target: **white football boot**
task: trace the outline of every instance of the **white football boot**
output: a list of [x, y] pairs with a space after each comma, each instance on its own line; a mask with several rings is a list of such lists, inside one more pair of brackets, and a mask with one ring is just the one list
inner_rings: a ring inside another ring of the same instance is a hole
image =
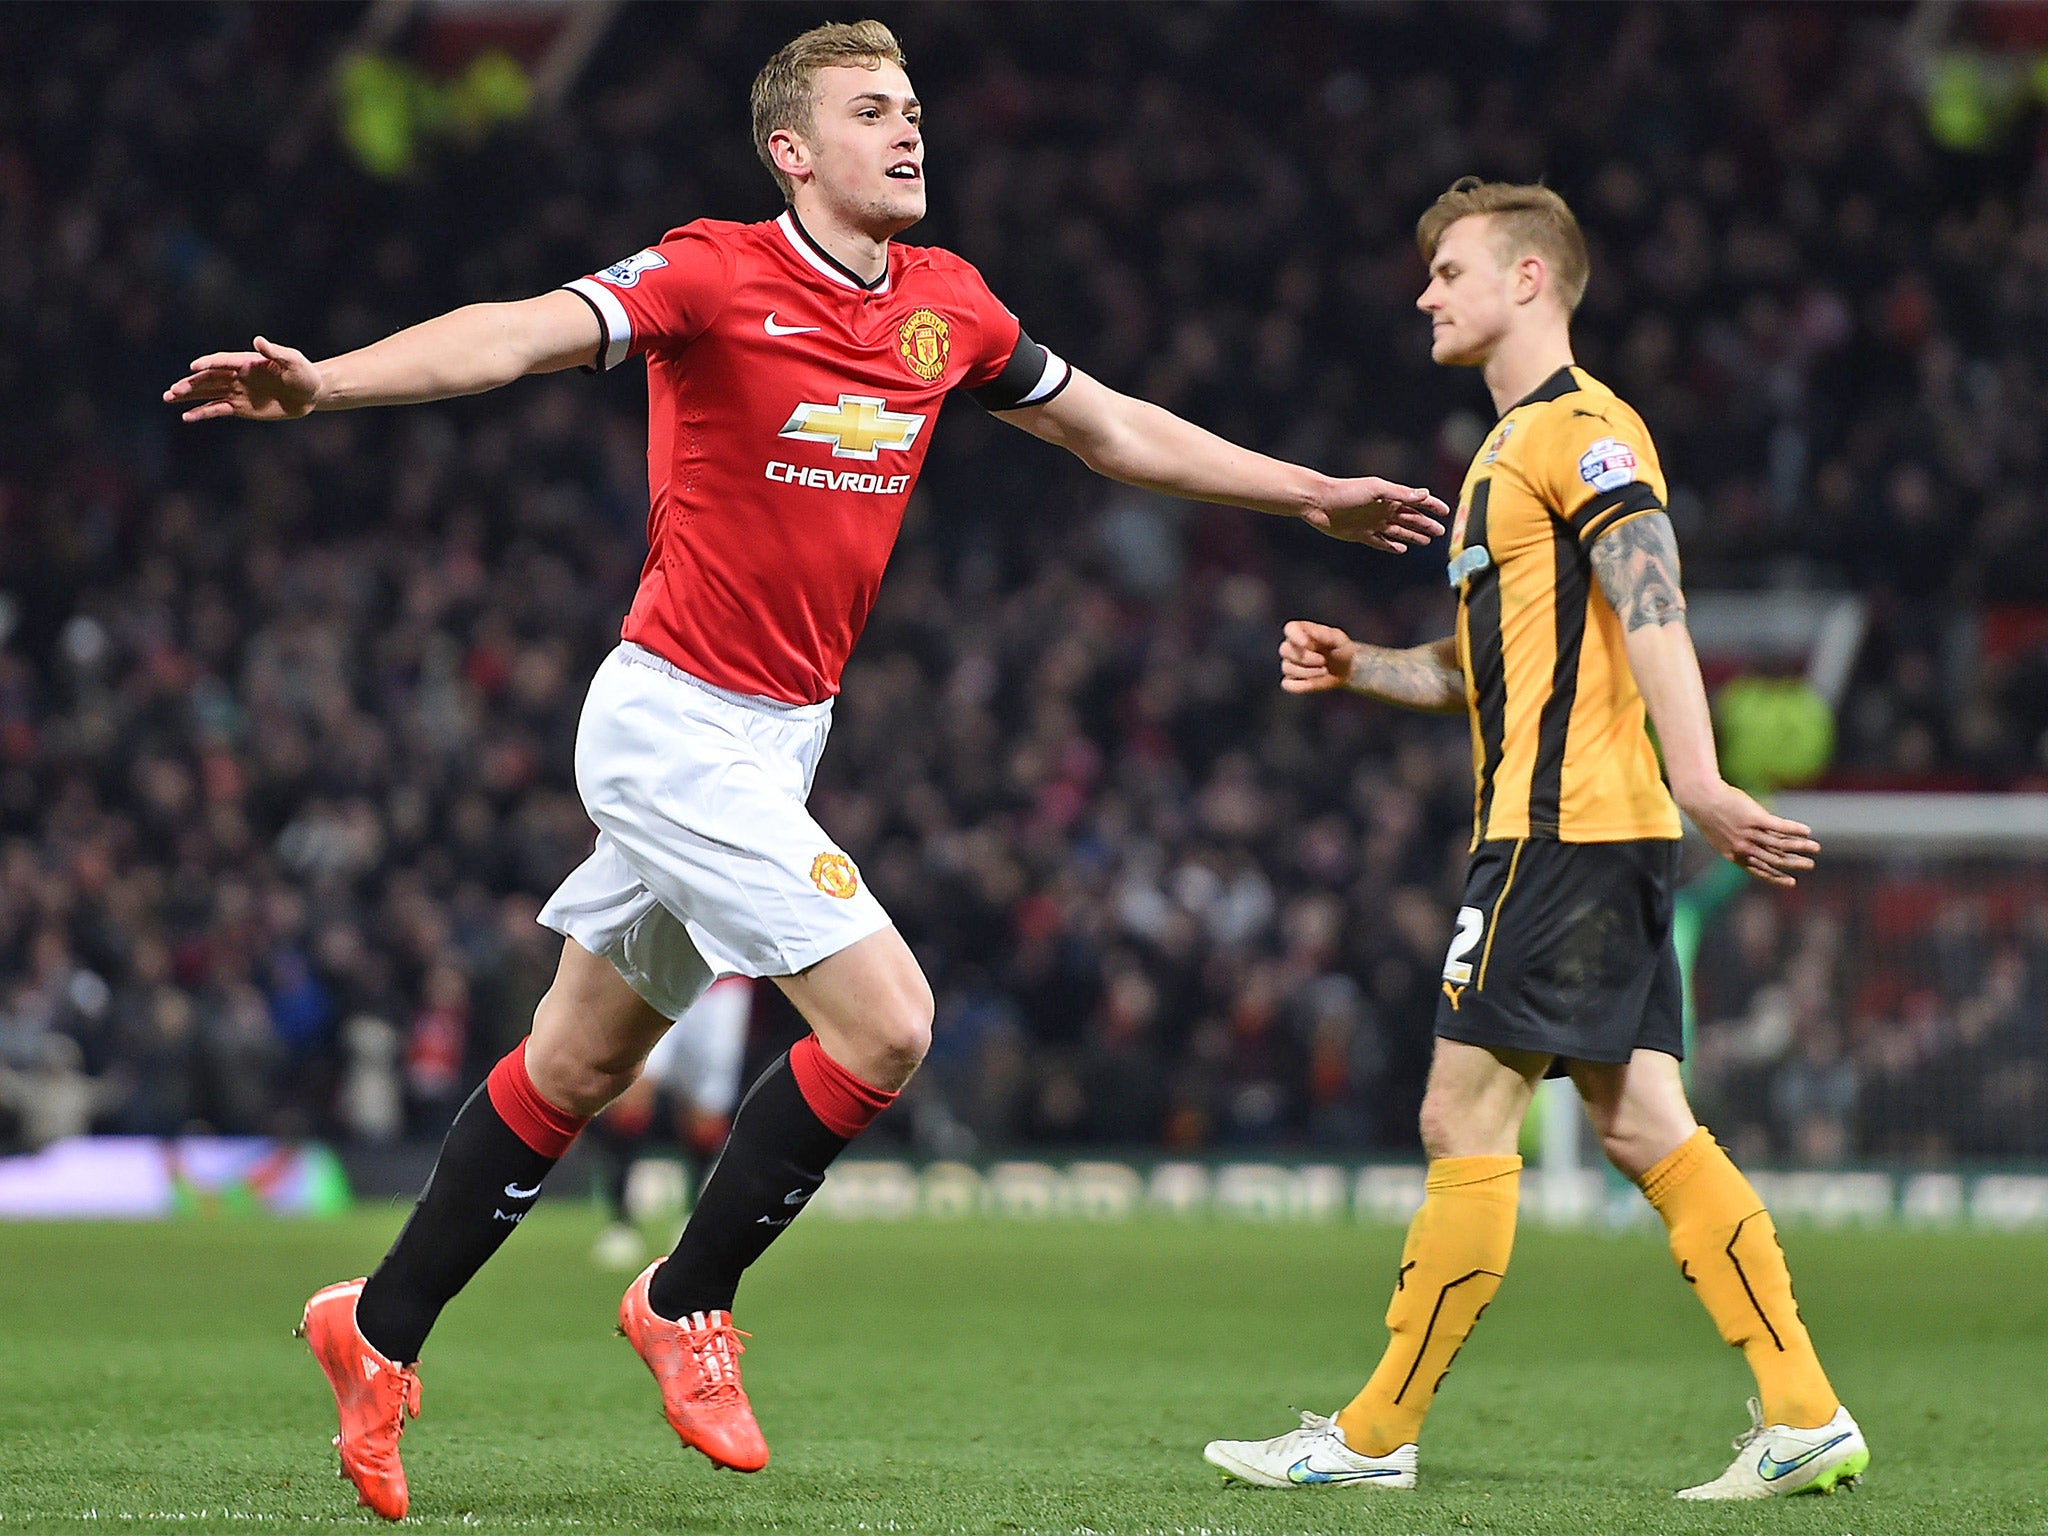
[[1869, 1465], [1870, 1454], [1861, 1430], [1844, 1406], [1825, 1425], [1808, 1429], [1765, 1424], [1759, 1402], [1753, 1397], [1748, 1402], [1752, 1427], [1733, 1442], [1738, 1454], [1724, 1473], [1710, 1482], [1679, 1491], [1675, 1497], [1687, 1500], [1749, 1500], [1803, 1493], [1829, 1493], [1854, 1486]]
[[1344, 1431], [1330, 1418], [1303, 1411], [1300, 1428], [1265, 1441], [1212, 1441], [1204, 1448], [1204, 1459], [1230, 1477], [1261, 1487], [1279, 1489], [1332, 1486], [1411, 1490], [1416, 1484], [1417, 1447], [1411, 1442], [1382, 1457], [1365, 1455], [1348, 1447]]

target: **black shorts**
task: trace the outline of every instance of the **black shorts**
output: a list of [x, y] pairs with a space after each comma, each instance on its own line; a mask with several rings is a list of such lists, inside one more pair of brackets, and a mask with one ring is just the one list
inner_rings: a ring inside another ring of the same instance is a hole
[[1470, 859], [1462, 908], [1446, 961], [1435, 1021], [1436, 1036], [1477, 1045], [1553, 1054], [1552, 1076], [1561, 1075], [1563, 1061], [1625, 1063], [1635, 1049], [1648, 1048], [1683, 1057], [1682, 986], [1672, 931], [1680, 842], [1665, 839], [1579, 844], [1526, 839], [1484, 841]]

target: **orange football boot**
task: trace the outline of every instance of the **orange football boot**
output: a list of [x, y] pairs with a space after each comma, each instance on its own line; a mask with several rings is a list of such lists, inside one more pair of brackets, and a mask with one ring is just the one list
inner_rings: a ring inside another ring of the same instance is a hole
[[365, 1282], [361, 1278], [323, 1288], [309, 1298], [297, 1334], [306, 1340], [334, 1392], [341, 1432], [332, 1442], [339, 1450], [342, 1473], [354, 1483], [361, 1503], [389, 1521], [403, 1520], [409, 1505], [409, 1490], [397, 1449], [406, 1418], [419, 1415], [421, 1383], [413, 1367], [396, 1365], [371, 1346], [356, 1326], [356, 1302]]
[[657, 1260], [639, 1275], [621, 1299], [618, 1327], [644, 1361], [660, 1386], [665, 1417], [685, 1445], [699, 1450], [717, 1466], [751, 1473], [767, 1465], [770, 1454], [740, 1381], [738, 1362], [746, 1335], [735, 1328], [727, 1311], [697, 1313], [677, 1322], [656, 1315], [647, 1301], [649, 1281], [664, 1260]]

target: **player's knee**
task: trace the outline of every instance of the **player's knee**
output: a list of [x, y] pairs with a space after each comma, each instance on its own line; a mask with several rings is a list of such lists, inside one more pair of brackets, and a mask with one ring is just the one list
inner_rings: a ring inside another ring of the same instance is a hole
[[1638, 1181], [1686, 1140], [1693, 1128], [1690, 1120], [1673, 1117], [1653, 1120], [1617, 1118], [1601, 1129], [1600, 1138], [1603, 1152], [1613, 1166], [1633, 1181]]
[[929, 1050], [934, 1010], [932, 990], [908, 948], [891, 932], [858, 944], [842, 958], [836, 956], [814, 977], [808, 976], [793, 996], [833, 1058], [866, 1083], [885, 1090], [899, 1089], [913, 1074]]
[[1632, 1180], [1639, 1180], [1655, 1160], [1644, 1160], [1642, 1137], [1634, 1129], [1616, 1126], [1608, 1128], [1601, 1134], [1601, 1143], [1604, 1155], [1617, 1170]]
[[597, 1062], [565, 1049], [536, 1049], [537, 1039], [528, 1047], [528, 1070], [535, 1087], [548, 1102], [573, 1115], [586, 1118], [597, 1115], [633, 1085], [639, 1074], [640, 1063], [617, 1064]]
[[882, 1070], [889, 1080], [880, 1086], [898, 1087], [917, 1070], [930, 1048], [935, 1007], [928, 983], [919, 974], [913, 985], [907, 985], [880, 1019], [873, 1043]]
[[1468, 1096], [1432, 1090], [1425, 1095], [1419, 1118], [1420, 1140], [1429, 1159], [1512, 1154], [1516, 1150], [1520, 1126], [1519, 1109], [1493, 1095]]
[[551, 990], [536, 1010], [534, 1028], [525, 1045], [525, 1064], [534, 1087], [549, 1103], [575, 1116], [593, 1117], [631, 1087], [640, 1074], [641, 1060], [628, 1054], [608, 1053], [597, 1048], [584, 1032], [568, 1027]]
[[1599, 1146], [1616, 1169], [1637, 1182], [1678, 1148], [1700, 1127], [1682, 1103], [1676, 1106], [1623, 1104], [1605, 1116], [1594, 1116], [1599, 1132]]
[[1439, 1095], [1427, 1095], [1421, 1107], [1419, 1121], [1420, 1138], [1427, 1156], [1432, 1160], [1460, 1155], [1464, 1129], [1462, 1116], [1455, 1105]]
[[528, 1041], [527, 1068], [535, 1089], [553, 1106], [578, 1117], [590, 1117], [599, 1113], [630, 1086], [635, 1074], [609, 1072], [555, 1043], [547, 1045], [538, 1034]]

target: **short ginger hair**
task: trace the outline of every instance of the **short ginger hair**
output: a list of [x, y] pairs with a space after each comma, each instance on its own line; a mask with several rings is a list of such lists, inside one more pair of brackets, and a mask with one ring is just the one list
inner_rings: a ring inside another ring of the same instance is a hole
[[899, 41], [885, 24], [871, 19], [857, 22], [825, 24], [803, 33], [781, 48], [758, 72], [751, 89], [752, 129], [758, 155], [779, 184], [786, 200], [793, 198], [793, 184], [774, 163], [769, 150], [770, 136], [780, 129], [808, 133], [814, 126], [814, 78], [819, 69], [855, 63], [874, 70], [887, 63], [908, 70]]
[[1438, 246], [1449, 227], [1468, 216], [1489, 216], [1489, 229], [1503, 262], [1532, 254], [1543, 260], [1568, 315], [1576, 309], [1587, 287], [1590, 265], [1585, 241], [1575, 216], [1559, 193], [1543, 185], [1484, 181], [1471, 175], [1454, 182], [1418, 219], [1416, 241], [1426, 263], [1433, 264]]

